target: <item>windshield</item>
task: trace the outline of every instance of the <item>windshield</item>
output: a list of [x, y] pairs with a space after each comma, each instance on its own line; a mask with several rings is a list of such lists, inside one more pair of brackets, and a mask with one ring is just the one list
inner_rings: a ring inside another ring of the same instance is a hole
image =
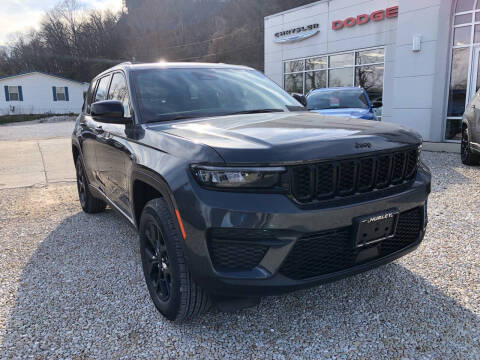
[[362, 89], [333, 89], [331, 90], [324, 90], [312, 93], [307, 98], [307, 106], [308, 110], [336, 109], [355, 108], [367, 109], [369, 107], [367, 99]]
[[211, 68], [168, 68], [166, 69], [159, 69], [137, 70], [133, 72], [138, 104], [141, 111], [143, 122], [151, 122], [208, 116], [217, 116], [240, 113], [296, 111], [305, 109], [297, 101], [273, 82], [257, 71], [245, 69]]

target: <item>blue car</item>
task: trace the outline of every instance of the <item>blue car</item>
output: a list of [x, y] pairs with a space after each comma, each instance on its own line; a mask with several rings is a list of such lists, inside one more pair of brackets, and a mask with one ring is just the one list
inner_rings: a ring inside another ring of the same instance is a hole
[[367, 93], [364, 89], [357, 87], [340, 87], [336, 88], [325, 88], [312, 90], [306, 97], [306, 106], [308, 110], [327, 115], [350, 117], [369, 120], [378, 120], [376, 115], [374, 109], [382, 106], [379, 101], [372, 105]]

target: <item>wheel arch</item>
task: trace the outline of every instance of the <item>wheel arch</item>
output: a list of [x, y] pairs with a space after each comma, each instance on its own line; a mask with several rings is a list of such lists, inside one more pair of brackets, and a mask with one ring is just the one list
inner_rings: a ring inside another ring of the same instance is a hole
[[72, 149], [72, 153], [74, 162], [76, 162], [77, 158], [82, 154], [80, 144], [79, 146], [78, 142], [73, 139], [72, 140], [72, 145], [71, 143]]
[[163, 198], [167, 203], [173, 215], [175, 213], [175, 209], [177, 209], [176, 203], [172, 192], [166, 180], [159, 174], [147, 168], [140, 167], [133, 170], [130, 185], [131, 183], [131, 189], [130, 189], [132, 205], [132, 212], [136, 227], [138, 228], [142, 211], [147, 202], [158, 197]]

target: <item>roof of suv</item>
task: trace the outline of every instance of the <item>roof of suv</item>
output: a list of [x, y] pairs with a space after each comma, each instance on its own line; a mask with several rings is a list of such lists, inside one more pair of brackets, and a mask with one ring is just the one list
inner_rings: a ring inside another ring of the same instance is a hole
[[222, 68], [237, 69], [254, 70], [251, 68], [246, 66], [238, 65], [234, 65], [219, 63], [206, 63], [184, 62], [168, 62], [146, 63], [135, 63], [125, 62], [108, 69], [101, 73], [96, 76], [95, 78], [112, 71], [122, 69], [126, 71], [137, 70], [154, 69], [177, 68]]

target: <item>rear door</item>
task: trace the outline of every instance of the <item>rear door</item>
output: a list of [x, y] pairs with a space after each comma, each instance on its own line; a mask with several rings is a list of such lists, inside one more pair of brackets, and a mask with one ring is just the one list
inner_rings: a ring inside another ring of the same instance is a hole
[[[132, 155], [127, 138], [126, 129], [131, 125], [103, 123], [102, 126], [103, 133], [97, 137], [97, 149], [96, 154], [99, 177], [104, 187], [104, 191], [111, 201], [130, 217], [131, 215], [131, 202], [129, 196], [129, 185], [128, 170], [132, 163]], [[130, 119], [130, 103], [126, 78], [122, 72], [117, 72], [112, 75], [111, 85], [108, 92], [107, 99], [121, 101], [124, 106], [124, 116]]]
[[95, 79], [91, 84], [86, 97], [82, 116], [79, 123], [81, 136], [79, 138], [80, 144], [82, 151], [83, 160], [88, 179], [90, 184], [98, 187], [98, 182], [96, 174], [96, 167], [97, 167], [95, 154], [96, 140], [95, 124], [90, 115], [90, 106], [93, 100], [99, 81]]

